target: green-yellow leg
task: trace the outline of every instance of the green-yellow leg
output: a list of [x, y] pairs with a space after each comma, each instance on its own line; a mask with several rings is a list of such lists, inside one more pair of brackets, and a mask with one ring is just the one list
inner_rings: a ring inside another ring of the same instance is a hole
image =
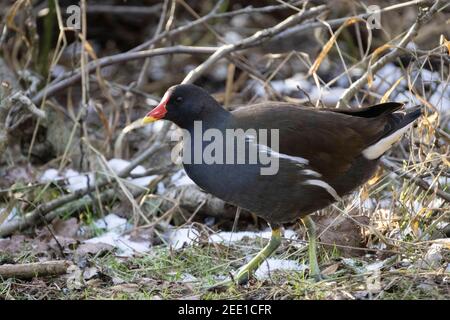
[[240, 269], [236, 275], [235, 278], [236, 283], [240, 285], [247, 283], [250, 277], [269, 256], [278, 248], [281, 243], [281, 227], [272, 229], [272, 234], [268, 244], [253, 258], [247, 264], [240, 268]]
[[319, 267], [317, 258], [316, 243], [317, 236], [315, 224], [311, 217], [307, 216], [301, 219], [302, 220], [307, 230], [309, 241], [308, 254], [309, 252], [310, 276], [312, 277], [317, 281], [323, 280], [322, 278]]
[[[234, 278], [236, 284], [241, 285], [247, 283], [250, 277], [253, 273], [265, 260], [268, 257], [278, 248], [281, 243], [281, 238], [282, 230], [280, 226], [276, 228], [272, 228], [272, 234], [268, 244], [253, 258], [247, 264], [240, 268]], [[229, 280], [225, 280], [209, 288], [209, 290], [213, 291], [217, 289], [232, 285], [233, 281]]]

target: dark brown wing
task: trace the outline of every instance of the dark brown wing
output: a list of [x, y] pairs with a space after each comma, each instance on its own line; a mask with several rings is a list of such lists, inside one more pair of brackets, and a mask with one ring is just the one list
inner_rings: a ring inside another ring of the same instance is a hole
[[370, 106], [365, 108], [343, 109], [327, 109], [325, 110], [330, 111], [349, 115], [358, 117], [371, 118], [378, 117], [382, 115], [389, 115], [403, 107], [404, 103], [390, 102], [386, 102], [388, 103], [383, 103], [375, 105]]
[[348, 111], [341, 112], [334, 110], [325, 110], [300, 107], [290, 104], [278, 103], [265, 103], [258, 106], [250, 106], [233, 111], [237, 122], [235, 126], [245, 129], [254, 128], [279, 129], [280, 137], [279, 152], [292, 156], [302, 157], [308, 160], [312, 168], [327, 178], [332, 179], [343, 174], [348, 170], [355, 159], [360, 156], [362, 151], [376, 141], [384, 134], [387, 121], [387, 115], [402, 106], [377, 107], [374, 111], [369, 108], [360, 110], [353, 113]]

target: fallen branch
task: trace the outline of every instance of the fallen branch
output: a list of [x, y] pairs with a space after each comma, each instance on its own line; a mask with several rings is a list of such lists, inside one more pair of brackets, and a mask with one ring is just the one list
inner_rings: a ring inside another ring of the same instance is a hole
[[[75, 209], [80, 206], [84, 206], [88, 200], [80, 199], [89, 193], [113, 183], [111, 180], [104, 179], [95, 184], [94, 182], [89, 188], [81, 189], [69, 194], [48, 202], [39, 205], [33, 210], [18, 219], [0, 225], [0, 238], [8, 236], [17, 231], [26, 229], [40, 222], [40, 216], [45, 216], [47, 221], [51, 221], [52, 217], [54, 217], [65, 212], [68, 208], [60, 208], [72, 202], [79, 200], [74, 206]], [[117, 174], [119, 178], [126, 178], [130, 173], [137, 166], [160, 149], [161, 145], [159, 141], [158, 141], [133, 160], [130, 164]], [[47, 214], [59, 208], [62, 210], [57, 211], [50, 216]], [[113, 192], [115, 196], [118, 193]]]
[[[172, 188], [165, 192], [163, 198], [170, 199], [177, 199], [177, 203], [175, 205], [190, 212], [195, 211], [199, 205], [203, 203], [200, 212], [206, 213], [209, 216], [220, 218], [228, 218], [233, 219], [236, 212], [236, 208], [222, 200], [200, 190], [196, 185]], [[173, 200], [172, 202], [167, 200], [162, 202], [160, 208], [164, 211], [171, 210], [174, 206]]]
[[66, 273], [68, 268], [72, 263], [69, 261], [64, 260], [62, 261], [51, 261], [34, 263], [20, 264], [8, 264], [0, 265], [0, 279], [16, 278], [25, 279], [30, 279], [36, 277], [41, 277], [61, 275]]

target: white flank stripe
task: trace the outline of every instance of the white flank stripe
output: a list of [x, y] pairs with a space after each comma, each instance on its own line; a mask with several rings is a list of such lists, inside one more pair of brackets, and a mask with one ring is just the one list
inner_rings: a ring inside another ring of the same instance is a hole
[[246, 135], [246, 141], [251, 143], [255, 145], [258, 149], [260, 153], [265, 153], [271, 156], [278, 158], [283, 158], [295, 162], [299, 163], [303, 165], [309, 163], [309, 160], [305, 159], [301, 157], [292, 156], [285, 154], [280, 153], [275, 151], [269, 147], [265, 145], [255, 143], [256, 137], [255, 137], [251, 135]]
[[319, 179], [322, 175], [319, 173], [313, 170], [307, 169], [303, 169], [305, 170], [301, 170], [301, 174], [302, 173], [306, 175], [314, 176], [315, 177], [319, 177]]
[[259, 152], [264, 152], [271, 156], [279, 158], [283, 158], [288, 160], [302, 164], [308, 164], [309, 162], [308, 160], [301, 157], [292, 156], [274, 151], [274, 150], [267, 146], [258, 144], [257, 146], [261, 149], [260, 150]]
[[318, 186], [323, 188], [338, 201], [342, 200], [333, 187], [327, 183], [321, 180], [313, 179], [311, 180], [306, 180], [303, 184], [307, 185], [311, 185]]
[[362, 153], [367, 159], [371, 160], [379, 158], [382, 155], [396, 142], [400, 139], [403, 134], [415, 123], [411, 121], [411, 123], [404, 127], [396, 131], [390, 135], [382, 139], [376, 143], [363, 150]]

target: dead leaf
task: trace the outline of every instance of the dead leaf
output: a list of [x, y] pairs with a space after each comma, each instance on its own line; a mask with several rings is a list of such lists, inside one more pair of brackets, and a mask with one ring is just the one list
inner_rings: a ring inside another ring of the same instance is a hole
[[101, 243], [81, 243], [75, 251], [74, 255], [79, 259], [84, 257], [88, 255], [101, 255], [113, 250], [115, 248], [112, 246], [107, 244]]
[[442, 43], [440, 44], [446, 47], [449, 55], [450, 55], [450, 41], [446, 39], [444, 35], [441, 35], [440, 42]]
[[125, 283], [123, 284], [122, 284], [110, 287], [110, 291], [111, 290], [116, 293], [134, 293], [138, 291], [139, 289], [139, 285], [132, 283]]
[[380, 100], [380, 103], [384, 103], [387, 102], [390, 96], [395, 89], [400, 83], [403, 79], [405, 77], [401, 76], [393, 85], [391, 88], [389, 88]]
[[55, 235], [62, 236], [62, 237], [75, 238], [77, 234], [79, 226], [79, 224], [77, 218], [71, 218], [67, 220], [63, 220], [59, 218], [57, 218], [52, 221], [52, 224]]
[[330, 275], [335, 273], [338, 269], [340, 265], [338, 262], [327, 267], [321, 271], [322, 274], [326, 276], [326, 275]]
[[84, 287], [83, 274], [82, 270], [77, 266], [75, 265], [71, 265], [67, 270], [68, 275], [67, 277], [66, 284], [68, 289], [73, 290], [78, 290], [83, 288]]
[[[64, 249], [68, 249], [71, 250], [76, 244], [77, 242], [78, 241], [73, 238], [56, 236], [56, 240], [53, 238], [48, 242], [48, 247], [57, 252], [61, 251], [60, 250], [60, 245], [64, 251]], [[56, 241], [57, 240], [58, 240], [58, 244]]]
[[83, 275], [84, 280], [89, 280], [97, 276], [99, 272], [99, 270], [95, 267], [89, 267], [85, 269], [84, 268]]
[[7, 239], [0, 239], [0, 252], [6, 252], [12, 254], [17, 253], [22, 251], [24, 246], [25, 240], [25, 236], [21, 235], [14, 235]]
[[320, 66], [323, 61], [333, 46], [337, 39], [337, 38], [344, 28], [345, 28], [357, 22], [365, 22], [364, 20], [356, 17], [354, 17], [346, 20], [338, 29], [332, 36], [325, 45], [324, 45], [322, 50], [311, 67], [308, 73], [310, 75], [316, 73]]
[[318, 235], [320, 235], [320, 242], [331, 245], [338, 245], [337, 249], [341, 252], [342, 256], [347, 257], [351, 257], [364, 255], [365, 251], [358, 248], [364, 248], [364, 240], [360, 224], [364, 225], [368, 225], [370, 220], [367, 216], [355, 215], [351, 218], [347, 218], [343, 216], [338, 212], [335, 211], [322, 216], [312, 216], [317, 225], [318, 231]]

